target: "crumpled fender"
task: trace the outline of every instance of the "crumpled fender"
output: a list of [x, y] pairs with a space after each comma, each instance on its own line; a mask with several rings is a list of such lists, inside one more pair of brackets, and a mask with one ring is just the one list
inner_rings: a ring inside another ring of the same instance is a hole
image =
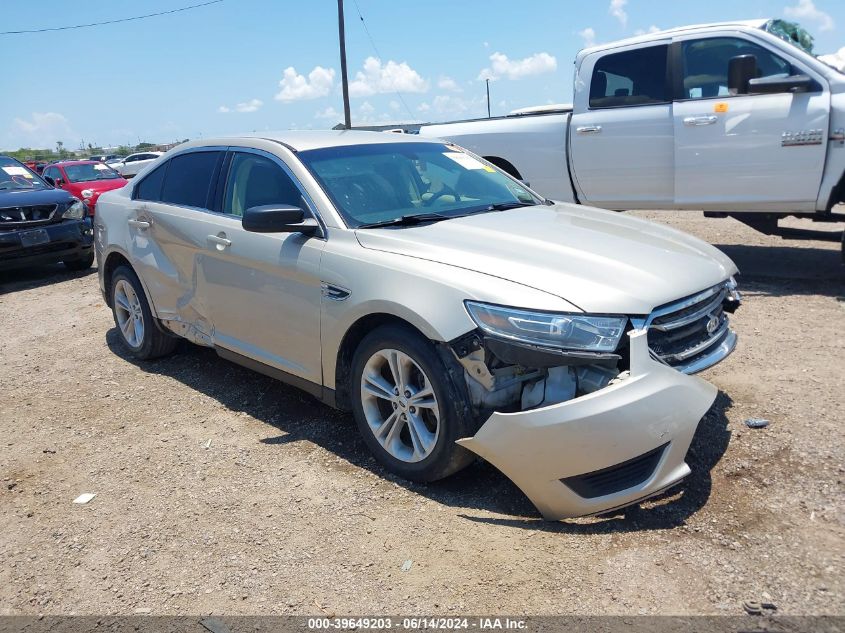
[[[659, 493], [683, 479], [690, 471], [684, 459], [698, 423], [711, 406], [718, 392], [714, 386], [699, 378], [684, 374], [651, 358], [647, 345], [646, 330], [629, 331], [631, 358], [630, 376], [596, 392], [561, 403], [522, 412], [492, 414], [473, 437], [457, 440], [458, 444], [476, 453], [499, 469], [521, 489], [546, 519], [552, 520], [598, 513], [630, 504]], [[664, 446], [663, 452], [653, 472], [645, 481], [603, 496], [587, 498], [578, 495], [561, 480], [612, 467]]]

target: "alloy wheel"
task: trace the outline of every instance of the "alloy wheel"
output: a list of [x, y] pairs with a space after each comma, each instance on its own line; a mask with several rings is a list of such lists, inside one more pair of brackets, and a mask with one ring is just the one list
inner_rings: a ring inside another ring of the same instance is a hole
[[144, 322], [143, 313], [139, 299], [132, 285], [124, 279], [120, 279], [115, 283], [114, 296], [114, 307], [119, 328], [124, 338], [129, 345], [134, 348], [138, 347], [142, 344], [144, 336]]

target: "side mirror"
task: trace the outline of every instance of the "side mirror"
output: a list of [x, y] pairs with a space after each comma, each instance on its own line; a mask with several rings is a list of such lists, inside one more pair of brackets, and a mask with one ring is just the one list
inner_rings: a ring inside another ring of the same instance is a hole
[[54, 179], [54, 186], [59, 187], [63, 186], [66, 182], [60, 177], [58, 177]]
[[774, 77], [756, 78], [749, 81], [749, 92], [753, 94], [796, 93], [808, 92], [813, 88], [814, 82], [808, 75], [792, 75], [783, 77]]
[[736, 56], [730, 59], [728, 70], [728, 86], [730, 94], [748, 94], [749, 90], [749, 82], [757, 77], [757, 61], [756, 56], [749, 54]]
[[245, 210], [242, 220], [242, 225], [244, 229], [251, 232], [266, 233], [300, 233], [309, 236], [320, 232], [320, 226], [314, 218], [305, 218], [305, 212], [299, 207], [278, 204], [252, 207]]

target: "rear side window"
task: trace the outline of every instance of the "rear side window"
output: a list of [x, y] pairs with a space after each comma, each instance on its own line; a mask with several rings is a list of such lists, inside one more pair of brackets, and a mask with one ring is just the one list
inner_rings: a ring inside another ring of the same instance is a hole
[[162, 201], [167, 203], [200, 208], [210, 208], [208, 203], [211, 186], [217, 164], [222, 156], [222, 152], [215, 151], [198, 152], [176, 156], [170, 160], [162, 188]]
[[168, 163], [164, 163], [145, 176], [135, 190], [135, 199], [157, 202], [161, 200], [161, 196], [162, 186], [167, 168]]
[[607, 55], [599, 59], [594, 68], [591, 81], [589, 102], [590, 108], [603, 108], [665, 103], [669, 102], [666, 77], [668, 45], [660, 45]]
[[734, 57], [744, 55], [754, 55], [757, 61], [758, 77], [788, 76], [792, 74], [792, 65], [760, 45], [739, 38], [711, 38], [707, 39], [687, 41], [683, 42], [683, 99], [696, 99], [731, 96], [728, 86], [728, 71], [730, 60]]

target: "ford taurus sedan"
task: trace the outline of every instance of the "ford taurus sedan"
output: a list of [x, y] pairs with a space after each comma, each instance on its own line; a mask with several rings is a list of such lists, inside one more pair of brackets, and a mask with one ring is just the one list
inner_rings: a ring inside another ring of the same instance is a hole
[[548, 520], [591, 514], [639, 502], [676, 484], [691, 472], [684, 459], [697, 425], [714, 400], [717, 389], [693, 374], [724, 359], [737, 344], [727, 316], [739, 305], [734, 264], [718, 250], [678, 231], [615, 213], [550, 202], [485, 161], [450, 144], [411, 136], [356, 131], [287, 133], [279, 136], [226, 138], [189, 142], [167, 153], [128, 186], [101, 196], [95, 222], [100, 286], [127, 352], [142, 360], [171, 353], [179, 337], [214, 348], [220, 356], [304, 389], [329, 405], [352, 412], [367, 446], [387, 470], [414, 481], [434, 481], [458, 471], [480, 455], [512, 478]]

